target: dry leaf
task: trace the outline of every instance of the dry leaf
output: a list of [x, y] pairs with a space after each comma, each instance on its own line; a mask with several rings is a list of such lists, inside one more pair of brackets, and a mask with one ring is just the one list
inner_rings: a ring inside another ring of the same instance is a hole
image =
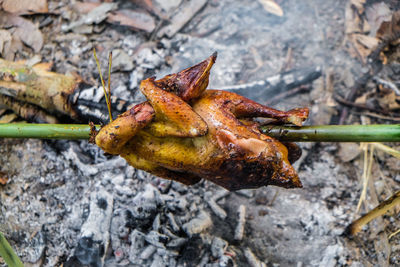
[[363, 27], [363, 21], [360, 16], [363, 12], [364, 8], [363, 5], [365, 1], [361, 0], [353, 0], [346, 5], [345, 14], [345, 18], [346, 32], [347, 34], [356, 33], [362, 32]]
[[378, 102], [380, 107], [387, 110], [396, 110], [400, 109], [400, 96], [397, 96], [394, 91], [389, 91], [388, 93], [378, 98]]
[[354, 102], [357, 104], [364, 104], [366, 103], [368, 98], [370, 97], [370, 93], [366, 93], [356, 98], [356, 100]]
[[[168, 19], [167, 15], [162, 12], [160, 7], [158, 5], [154, 5], [153, 2], [153, 0], [131, 0], [135, 5], [139, 5], [138, 6], [143, 8], [149, 12], [153, 14], [155, 14], [159, 17], [163, 19]], [[161, 1], [162, 2], [165, 5], [172, 6], [170, 10], [166, 10], [167, 12], [171, 11], [177, 7], [181, 4], [182, 0], [172, 1], [170, 1], [160, 0], [160, 2], [158, 2], [159, 5]]]
[[390, 21], [386, 21], [382, 22], [382, 23], [377, 31], [376, 36], [377, 38], [384, 39], [388, 40], [391, 39], [393, 40], [398, 38], [400, 34], [400, 10], [395, 12], [394, 12]]
[[356, 41], [362, 45], [366, 48], [372, 51], [372, 50], [376, 49], [379, 43], [379, 41], [377, 38], [361, 34], [355, 34], [356, 40]]
[[43, 13], [47, 13], [48, 11], [48, 7], [47, 0], [2, 0], [4, 1], [0, 1], [1, 3], [1, 7], [2, 7], [4, 11], [15, 14], [26, 14]]
[[283, 11], [281, 8], [275, 1], [271, 0], [258, 0], [263, 6], [266, 11], [272, 14], [279, 16], [283, 16]]
[[16, 119], [17, 119], [18, 116], [14, 113], [9, 113], [11, 114], [7, 114], [1, 117], [0, 119], [0, 123], [10, 123]]
[[392, 17], [392, 12], [388, 6], [383, 2], [379, 3], [376, 3], [370, 6], [366, 9], [366, 17], [368, 22], [370, 26], [370, 35], [372, 36], [376, 36], [377, 29], [378, 30], [381, 26], [381, 24], [385, 21], [390, 21]]
[[379, 41], [377, 38], [360, 34], [351, 34], [348, 38], [352, 43], [357, 52], [358, 55], [365, 64], [368, 56], [372, 53], [372, 51], [376, 49], [379, 43]]
[[[130, 27], [136, 29], [143, 30], [147, 32], [152, 32], [155, 28], [155, 21], [153, 17], [146, 13], [133, 10], [125, 9], [127, 10], [121, 10], [110, 13], [107, 17], [107, 22], [111, 23]], [[88, 13], [100, 5], [100, 3], [84, 2], [78, 2], [74, 4], [74, 8], [77, 12], [84, 13]]]
[[[107, 18], [108, 15], [110, 11], [114, 10], [119, 6], [115, 3], [101, 3], [103, 4], [98, 4], [86, 14], [79, 19], [71, 22], [70, 24], [66, 25], [62, 25], [61, 30], [65, 32], [69, 31], [75, 28], [77, 28], [83, 25], [99, 24], [100, 23]], [[86, 9], [90, 9], [90, 5], [86, 5]]]
[[26, 19], [16, 15], [5, 12], [0, 11], [0, 27], [10, 28], [15, 26], [15, 29], [12, 35], [14, 39], [19, 39], [25, 44], [32, 48], [36, 53], [39, 52], [43, 45], [44, 40], [42, 34], [36, 25], [30, 21]]
[[0, 183], [1, 185], [5, 185], [7, 183], [8, 179], [7, 174], [4, 172], [0, 171]]
[[100, 5], [100, 3], [88, 2], [75, 2], [73, 5], [73, 9], [77, 12], [82, 14], [86, 14], [88, 13], [95, 8]]
[[364, 11], [364, 5], [366, 1], [367, 0], [352, 0], [350, 1], [351, 5], [355, 7], [359, 13], [360, 14], [362, 14]]
[[124, 10], [117, 11], [110, 14], [109, 15], [107, 21], [111, 23], [127, 26], [136, 29], [143, 30], [147, 32], [152, 32], [155, 28], [155, 22], [153, 17], [148, 14], [144, 12], [140, 12], [132, 10], [126, 9]]
[[0, 55], [4, 56], [7, 52], [8, 51], [11, 44], [12, 38], [11, 34], [7, 31], [5, 30], [1, 30], [0, 28]]

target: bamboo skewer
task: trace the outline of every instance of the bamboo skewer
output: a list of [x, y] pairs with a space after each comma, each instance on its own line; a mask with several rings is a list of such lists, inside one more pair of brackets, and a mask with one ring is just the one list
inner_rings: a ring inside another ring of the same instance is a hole
[[261, 127], [262, 131], [267, 135], [274, 137], [281, 141], [304, 142], [400, 142], [400, 124], [395, 124], [391, 125], [332, 125], [310, 126], [297, 127], [293, 126], [288, 127], [280, 126], [265, 126]]
[[89, 139], [91, 130], [89, 125], [81, 124], [44, 124], [22, 123], [5, 123], [0, 125], [0, 138], [23, 138], [46, 139], [68, 139], [72, 140], [81, 139]]
[[[304, 142], [400, 142], [400, 124], [394, 124], [392, 125], [332, 125], [310, 126], [297, 127], [291, 126], [262, 126], [261, 129], [265, 134], [276, 138], [281, 141]], [[42, 124], [20, 123], [0, 124], [0, 138], [27, 138], [50, 139], [89, 139], [90, 135], [90, 126], [83, 124]], [[95, 128], [99, 129], [99, 125]]]

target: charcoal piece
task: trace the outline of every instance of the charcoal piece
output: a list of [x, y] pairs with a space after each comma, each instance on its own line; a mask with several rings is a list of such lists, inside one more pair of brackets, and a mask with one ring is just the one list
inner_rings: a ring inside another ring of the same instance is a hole
[[178, 265], [181, 266], [196, 266], [199, 261], [201, 260], [202, 256], [202, 252], [204, 249], [204, 244], [202, 239], [199, 235], [195, 235], [191, 237], [183, 248], [181, 252], [181, 257], [179, 260]]
[[238, 241], [242, 240], [244, 235], [244, 230], [246, 218], [246, 208], [244, 205], [240, 205], [237, 212], [237, 217], [238, 221], [237, 225], [235, 229], [234, 235], [234, 239]]
[[210, 208], [220, 219], [224, 220], [227, 216], [227, 215], [226, 211], [217, 204], [214, 200], [215, 199], [209, 199], [207, 200], [206, 200]]
[[126, 211], [127, 227], [141, 230], [145, 230], [152, 226], [155, 216], [157, 215], [158, 209], [161, 203], [160, 193], [153, 185], [148, 184], [143, 192], [138, 193], [134, 198], [131, 205]]
[[104, 256], [105, 250], [104, 244], [101, 242], [95, 242], [92, 238], [88, 237], [83, 237], [78, 241], [78, 245], [76, 248], [74, 256], [63, 265], [66, 266], [83, 266], [81, 265], [92, 267], [99, 267], [103, 266], [102, 263], [102, 257]]
[[244, 84], [239, 85], [227, 86], [220, 87], [217, 89], [230, 91], [241, 95], [256, 101], [259, 102], [267, 101], [268, 100], [275, 95], [302, 85], [308, 84], [320, 77], [322, 73], [321, 67], [317, 66], [318, 67], [309, 67], [300, 69], [296, 69], [285, 72], [280, 73], [276, 75], [269, 77], [264, 80], [256, 81]]
[[151, 231], [145, 236], [145, 240], [152, 245], [158, 248], [165, 248], [165, 244], [169, 241], [169, 237], [163, 234], [161, 234], [155, 231]]
[[187, 243], [187, 239], [183, 238], [177, 238], [172, 240], [167, 244], [168, 249], [169, 248], [179, 248], [186, 244]]
[[151, 245], [150, 245], [146, 247], [141, 253], [139, 257], [141, 258], [139, 259], [144, 259], [142, 260], [148, 259], [156, 252], [157, 248], [155, 246]]

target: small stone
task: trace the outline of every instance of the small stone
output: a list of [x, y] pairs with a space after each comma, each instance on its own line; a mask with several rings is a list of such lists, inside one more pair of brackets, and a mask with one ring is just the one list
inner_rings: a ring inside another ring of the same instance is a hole
[[340, 143], [339, 146], [340, 147], [339, 150], [338, 155], [341, 159], [344, 162], [348, 162], [354, 160], [360, 153], [360, 148], [358, 144], [354, 143]]
[[116, 49], [112, 51], [113, 55], [112, 67], [112, 71], [130, 71], [134, 68], [133, 59], [130, 58], [130, 57], [124, 50], [120, 49]]

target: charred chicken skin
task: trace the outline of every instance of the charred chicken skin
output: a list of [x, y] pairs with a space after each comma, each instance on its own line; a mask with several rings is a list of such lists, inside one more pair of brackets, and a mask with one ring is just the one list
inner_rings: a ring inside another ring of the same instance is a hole
[[293, 143], [284, 144], [260, 132], [259, 123], [252, 118], [261, 117], [274, 119], [276, 123], [301, 125], [308, 115], [308, 108], [295, 109], [285, 112], [270, 108], [234, 93], [218, 90], [206, 90], [211, 68], [217, 58], [215, 53], [206, 60], [192, 67], [158, 80], [151, 78], [142, 81], [140, 89], [148, 101], [135, 106], [101, 129], [95, 138], [96, 144], [108, 153], [122, 156], [131, 165], [160, 177], [177, 181], [189, 185], [197, 183], [203, 178], [232, 191], [247, 188], [255, 188], [268, 185], [275, 185], [287, 188], [301, 187], [301, 183], [296, 172], [291, 165], [301, 155], [301, 150]]

